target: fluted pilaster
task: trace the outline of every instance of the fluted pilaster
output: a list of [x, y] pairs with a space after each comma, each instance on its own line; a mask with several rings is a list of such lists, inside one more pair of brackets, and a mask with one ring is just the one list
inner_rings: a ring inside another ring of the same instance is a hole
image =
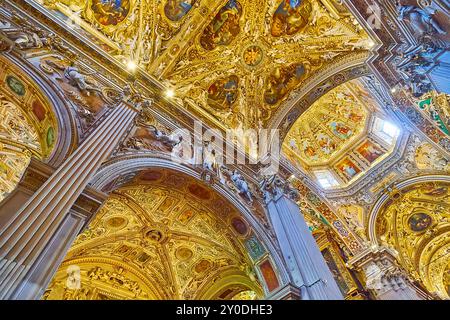
[[323, 257], [296, 203], [290, 198], [295, 197], [295, 192], [287, 187], [285, 183], [278, 179], [264, 185], [265, 198], [270, 218], [282, 252], [294, 285], [301, 289], [301, 298], [307, 300], [337, 300], [344, 299], [332, 275], [330, 270]]
[[82, 225], [75, 223], [69, 228], [64, 222], [72, 206], [85, 188], [92, 176], [111, 152], [132, 121], [136, 113], [133, 109], [124, 104], [119, 104], [82, 144], [17, 212], [7, 225], [1, 226], [0, 237], [0, 299], [9, 299], [18, 297], [21, 289], [25, 286], [33, 271], [39, 263], [54, 239], [64, 230], [67, 237], [71, 239], [70, 243], [62, 246], [67, 250]]

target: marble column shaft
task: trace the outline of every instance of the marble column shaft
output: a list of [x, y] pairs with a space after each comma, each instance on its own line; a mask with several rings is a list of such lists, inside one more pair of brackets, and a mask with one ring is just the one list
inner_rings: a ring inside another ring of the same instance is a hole
[[301, 289], [301, 293], [302, 299], [309, 300], [338, 300], [343, 299], [343, 297], [306, 223], [296, 203], [284, 195], [281, 195], [274, 198], [267, 203], [269, 214], [285, 260], [291, 275], [293, 283]]
[[119, 104], [108, 116], [80, 146], [21, 208], [6, 226], [2, 226], [0, 233], [0, 299], [7, 299], [13, 297], [15, 292], [24, 285], [24, 281], [51, 240], [57, 233], [61, 223], [75, 202], [87, 185], [92, 176], [98, 169], [102, 163], [109, 155], [131, 123], [136, 113], [134, 109], [130, 108], [124, 104]]

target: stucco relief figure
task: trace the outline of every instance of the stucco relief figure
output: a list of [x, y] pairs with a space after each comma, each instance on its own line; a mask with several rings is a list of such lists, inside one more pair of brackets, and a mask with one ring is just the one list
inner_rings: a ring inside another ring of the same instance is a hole
[[401, 5], [397, 1], [397, 10], [399, 15], [398, 20], [408, 20], [412, 27], [420, 32], [420, 34], [445, 34], [447, 33], [439, 24], [433, 17], [424, 10], [418, 7], [410, 5]]

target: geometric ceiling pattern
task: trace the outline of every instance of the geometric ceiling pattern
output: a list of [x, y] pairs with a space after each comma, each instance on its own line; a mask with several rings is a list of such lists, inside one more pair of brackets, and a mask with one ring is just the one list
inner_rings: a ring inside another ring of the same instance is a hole
[[[143, 172], [132, 182], [114, 191], [86, 230], [77, 237], [45, 295], [46, 299], [207, 299], [255, 298], [263, 293], [252, 270], [252, 260], [247, 254], [245, 240], [253, 235], [251, 229], [232, 207], [214, 192], [194, 179], [174, 172], [163, 170], [149, 170]], [[78, 287], [71, 289], [64, 285], [73, 278], [73, 269], [80, 274]]]
[[376, 234], [378, 241], [394, 250], [397, 254], [397, 258], [415, 280], [419, 281], [426, 287], [428, 291], [436, 294], [443, 299], [450, 299], [450, 283], [449, 279], [450, 267], [450, 184], [441, 182], [429, 182], [411, 186], [400, 192], [395, 192], [378, 215], [376, 223]]
[[79, 34], [98, 46], [101, 50], [126, 64], [130, 62], [174, 89], [176, 97], [197, 114], [214, 122], [222, 128], [255, 128], [267, 123], [277, 109], [281, 107], [291, 93], [316, 72], [327, 68], [346, 55], [368, 50], [373, 43], [354, 18], [339, 1], [331, 0], [310, 1], [252, 0], [207, 1], [125, 1], [117, 2], [113, 5], [99, 0], [76, 1], [72, 0], [42, 0], [43, 4]]

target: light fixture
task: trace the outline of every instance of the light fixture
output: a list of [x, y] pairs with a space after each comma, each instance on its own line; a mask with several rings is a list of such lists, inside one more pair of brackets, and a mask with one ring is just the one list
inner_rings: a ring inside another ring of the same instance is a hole
[[375, 42], [373, 40], [369, 40], [368, 42], [368, 46], [369, 48], [373, 48], [375, 46]]
[[391, 93], [396, 93], [397, 92], [397, 88], [396, 87], [392, 87], [394, 88], [391, 88]]
[[135, 71], [137, 67], [136, 63], [132, 60], [130, 60], [126, 62], [126, 66], [129, 71], [133, 72]]
[[169, 98], [173, 98], [175, 95], [175, 93], [173, 89], [167, 89], [165, 93], [166, 97]]

